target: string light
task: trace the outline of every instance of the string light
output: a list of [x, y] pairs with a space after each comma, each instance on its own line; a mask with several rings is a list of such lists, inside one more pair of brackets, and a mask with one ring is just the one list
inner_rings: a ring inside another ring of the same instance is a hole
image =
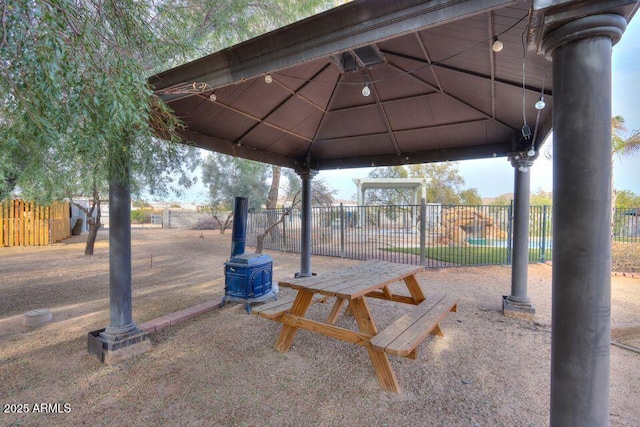
[[270, 74], [266, 74], [264, 80], [266, 81], [264, 82], [268, 84], [272, 83], [273, 79], [271, 75]]
[[544, 96], [540, 96], [539, 100], [535, 103], [535, 109], [540, 110], [544, 109], [546, 105], [545, 101], [544, 100]]
[[215, 102], [217, 99], [217, 95], [216, 97], [215, 93], [211, 93], [213, 94], [210, 94], [209, 99], [210, 100], [213, 102]]
[[370, 88], [368, 86], [368, 82], [367, 82], [362, 90], [362, 94], [365, 98], [366, 97], [370, 96], [371, 92]]
[[494, 36], [493, 39], [492, 50], [497, 53], [498, 52], [502, 51], [504, 46], [502, 42], [499, 40], [497, 36]]
[[528, 152], [527, 151], [527, 156], [530, 157], [534, 157], [536, 153], [536, 152], [533, 146], [532, 146]]

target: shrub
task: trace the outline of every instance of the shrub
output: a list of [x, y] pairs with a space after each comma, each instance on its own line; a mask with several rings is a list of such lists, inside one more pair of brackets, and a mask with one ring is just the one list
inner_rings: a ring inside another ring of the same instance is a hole
[[146, 214], [144, 210], [132, 210], [131, 213], [131, 222], [134, 223], [141, 224], [145, 222], [145, 220]]
[[629, 243], [613, 242], [612, 247], [612, 271], [627, 272], [640, 272], [640, 243]]
[[220, 229], [218, 221], [212, 217], [208, 217], [210, 218], [203, 218], [198, 220], [197, 224], [192, 227], [192, 229], [197, 230], [216, 230]]

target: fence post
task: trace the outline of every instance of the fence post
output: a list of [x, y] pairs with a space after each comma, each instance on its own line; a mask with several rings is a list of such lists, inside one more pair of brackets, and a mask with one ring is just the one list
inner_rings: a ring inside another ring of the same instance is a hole
[[541, 246], [541, 252], [540, 261], [541, 263], [545, 263], [546, 259], [546, 233], [547, 211], [547, 205], [543, 205], [542, 208], [543, 209], [542, 214], [542, 230], [541, 243], [540, 248]]
[[426, 202], [425, 198], [421, 198], [420, 211], [420, 265], [424, 267], [426, 264]]
[[[286, 250], [287, 248], [287, 237], [286, 226], [287, 216], [283, 217], [282, 226], [282, 250]], [[286, 207], [282, 207], [282, 214], [283, 216], [286, 210]]]
[[512, 199], [508, 208], [508, 222], [507, 245], [507, 265], [511, 265], [512, 261], [512, 244], [513, 222], [513, 205], [514, 201]]
[[343, 203], [340, 203], [339, 211], [340, 213], [340, 257], [343, 258], [345, 257], [345, 234], [344, 213], [344, 208]]

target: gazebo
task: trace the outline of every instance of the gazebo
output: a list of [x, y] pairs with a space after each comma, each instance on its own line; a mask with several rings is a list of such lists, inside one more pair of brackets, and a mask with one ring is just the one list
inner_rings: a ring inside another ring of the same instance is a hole
[[[317, 170], [503, 157], [514, 166], [515, 213], [512, 288], [504, 303], [505, 313], [533, 314], [534, 308], [527, 294], [529, 171], [545, 138], [554, 130], [554, 207], [553, 306], [550, 422], [554, 425], [609, 425], [610, 251], [611, 50], [636, 10], [636, 1], [615, 0], [604, 2], [569, 0], [493, 0], [481, 1], [357, 0], [149, 78], [155, 92], [187, 124], [181, 135], [197, 147], [296, 169], [303, 182], [303, 222], [300, 276], [311, 275], [310, 183]], [[129, 188], [113, 184], [110, 191], [111, 294], [111, 322], [104, 335], [114, 350], [138, 341], [131, 313], [130, 235], [121, 230], [128, 227]]]
[[[366, 190], [373, 189], [404, 189], [413, 190], [413, 201], [414, 208], [412, 209], [413, 227], [416, 227], [417, 218], [415, 206], [419, 204], [421, 200], [426, 200], [426, 195], [429, 179], [425, 178], [368, 178], [366, 179], [352, 179], [357, 187], [357, 202], [358, 206], [364, 206]], [[366, 211], [363, 209], [358, 217], [358, 225], [363, 224]]]

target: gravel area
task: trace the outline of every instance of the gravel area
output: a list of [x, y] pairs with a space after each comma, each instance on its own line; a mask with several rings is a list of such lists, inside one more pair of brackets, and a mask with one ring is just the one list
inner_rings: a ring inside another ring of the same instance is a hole
[[[94, 257], [83, 257], [84, 236], [74, 237], [65, 242], [42, 248], [0, 248], [0, 404], [0, 426], [20, 425], [29, 426], [417, 426], [539, 426], [548, 425], [550, 353], [551, 265], [530, 265], [528, 293], [536, 306], [536, 322], [527, 322], [504, 317], [500, 314], [502, 294], [509, 294], [511, 269], [503, 266], [430, 269], [417, 277], [425, 293], [442, 292], [460, 297], [458, 312], [449, 314], [441, 325], [445, 337], [429, 337], [418, 347], [417, 360], [390, 357], [403, 393], [395, 394], [381, 390], [365, 348], [300, 330], [289, 353], [281, 354], [272, 348], [281, 327], [278, 323], [247, 314], [241, 304], [231, 304], [151, 335], [152, 351], [112, 366], [102, 366], [86, 351], [86, 333], [108, 325], [108, 239], [105, 231], [100, 233]], [[222, 296], [224, 289], [223, 265], [231, 247], [230, 236], [211, 231], [133, 229], [133, 256], [134, 318], [138, 323]], [[612, 426], [640, 426], [640, 354], [617, 346], [611, 346], [611, 422]], [[627, 346], [640, 347], [640, 279], [615, 275], [612, 279], [612, 339]], [[408, 308], [381, 300], [367, 300], [379, 329], [384, 327]], [[266, 251], [274, 258], [274, 279], [290, 278], [299, 268], [298, 255]], [[32, 329], [22, 325], [23, 312], [41, 308], [52, 309], [53, 321]], [[358, 262], [339, 258], [313, 257], [313, 271], [320, 273]], [[332, 306], [318, 303], [311, 308], [310, 316], [325, 316]], [[356, 323], [349, 316], [339, 316], [338, 325], [352, 328]], [[30, 413], [7, 413], [23, 408]], [[280, 289], [283, 296], [292, 290]]]

